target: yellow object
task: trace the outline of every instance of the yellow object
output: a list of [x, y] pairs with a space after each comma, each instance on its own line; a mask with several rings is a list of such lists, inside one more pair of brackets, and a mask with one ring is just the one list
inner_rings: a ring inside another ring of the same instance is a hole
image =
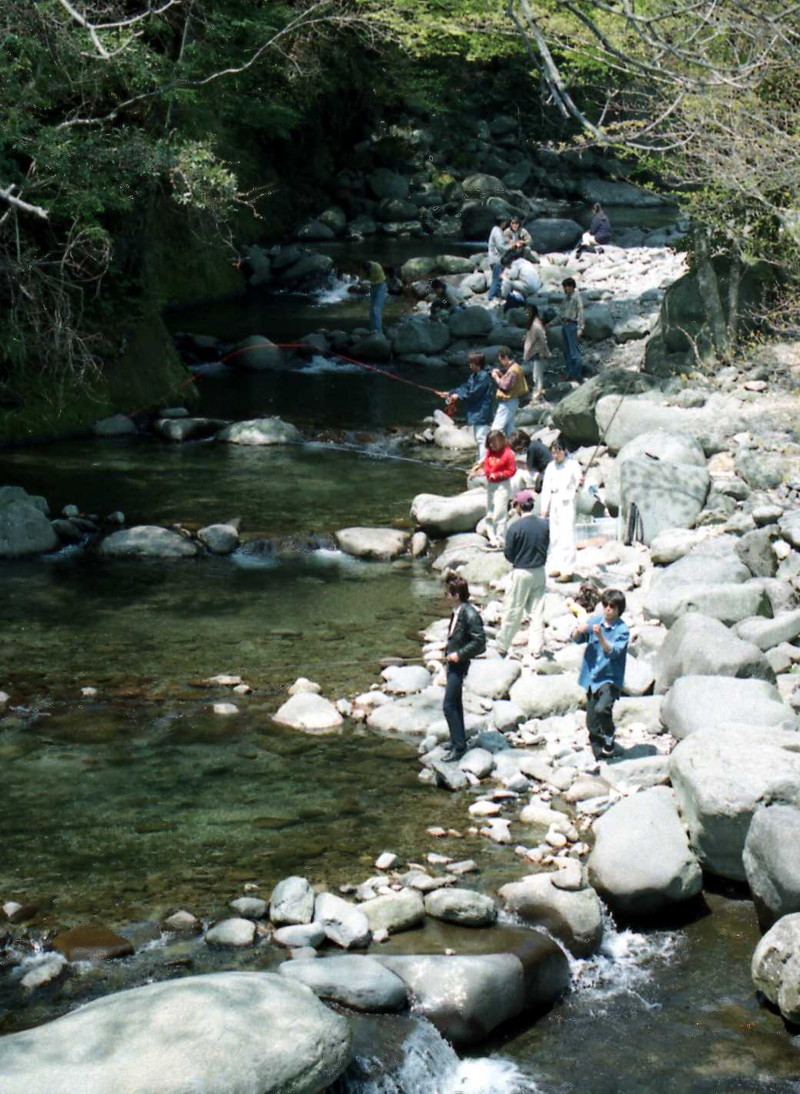
[[588, 612], [573, 599], [572, 598], [568, 598], [565, 605], [570, 612], [580, 621], [585, 620], [588, 616]]

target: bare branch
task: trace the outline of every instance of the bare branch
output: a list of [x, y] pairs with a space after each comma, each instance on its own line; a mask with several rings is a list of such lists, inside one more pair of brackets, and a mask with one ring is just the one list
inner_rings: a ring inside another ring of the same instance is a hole
[[13, 190], [17, 188], [13, 184], [7, 188], [0, 188], [0, 198], [21, 211], [34, 215], [41, 219], [47, 220], [49, 217], [49, 211], [43, 208], [29, 203], [14, 195]]

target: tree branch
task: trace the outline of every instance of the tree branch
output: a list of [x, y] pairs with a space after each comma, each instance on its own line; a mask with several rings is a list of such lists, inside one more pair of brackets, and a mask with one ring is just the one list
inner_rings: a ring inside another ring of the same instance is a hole
[[49, 219], [49, 211], [43, 208], [29, 203], [14, 195], [13, 190], [17, 187], [13, 184], [6, 188], [0, 188], [0, 198], [8, 203], [12, 206], [37, 217], [45, 220]]

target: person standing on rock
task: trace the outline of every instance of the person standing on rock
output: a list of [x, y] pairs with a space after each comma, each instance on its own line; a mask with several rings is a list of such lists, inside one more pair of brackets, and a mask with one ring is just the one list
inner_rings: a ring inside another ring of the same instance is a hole
[[534, 390], [532, 400], [537, 401], [544, 396], [544, 361], [550, 358], [551, 354], [547, 340], [546, 330], [539, 316], [538, 308], [534, 305], [530, 305], [527, 309], [530, 320], [530, 325], [524, 341], [522, 369], [525, 373], [528, 361], [532, 370]]
[[486, 641], [482, 619], [476, 608], [469, 601], [469, 587], [466, 579], [451, 571], [445, 577], [445, 597], [451, 611], [445, 655], [447, 673], [443, 711], [450, 733], [450, 747], [443, 757], [444, 762], [455, 762], [466, 753], [466, 734], [463, 707], [463, 683], [469, 669], [470, 661], [485, 651]]
[[505, 218], [499, 216], [488, 238], [488, 258], [491, 274], [491, 279], [487, 299], [491, 301], [500, 298], [502, 266], [502, 261], [507, 249], [507, 245], [504, 233], [506, 222]]
[[388, 291], [386, 274], [383, 268], [379, 263], [372, 261], [364, 261], [362, 269], [370, 285], [370, 328], [373, 332], [383, 334], [382, 314]]
[[579, 340], [583, 336], [584, 324], [583, 305], [574, 278], [568, 277], [561, 282], [566, 298], [560, 308], [559, 318], [561, 323], [563, 351], [566, 371], [569, 379], [581, 382], [583, 371], [583, 363]]
[[544, 639], [544, 597], [546, 584], [545, 571], [550, 537], [548, 521], [534, 515], [535, 495], [529, 491], [521, 491], [514, 496], [512, 507], [519, 518], [509, 526], [504, 549], [505, 557], [513, 566], [511, 581], [503, 606], [503, 621], [496, 637], [496, 644], [499, 655], [504, 658], [508, 653], [524, 615], [529, 615], [528, 657], [532, 662], [542, 654]]
[[485, 355], [481, 353], [469, 353], [468, 360], [470, 374], [465, 383], [449, 392], [437, 391], [439, 397], [446, 400], [450, 406], [459, 401], [463, 402], [467, 423], [473, 427], [477, 451], [476, 459], [479, 464], [484, 459], [486, 452], [486, 440], [495, 413], [494, 386], [492, 379], [485, 370]]
[[482, 469], [487, 483], [487, 509], [485, 521], [487, 538], [491, 547], [495, 548], [502, 547], [508, 518], [508, 507], [511, 495], [511, 481], [517, 473], [516, 457], [502, 432], [492, 428], [486, 439], [486, 454], [482, 463], [477, 464], [471, 470], [473, 474]]
[[563, 583], [572, 579], [577, 561], [575, 536], [575, 500], [582, 476], [580, 467], [576, 460], [568, 457], [565, 440], [559, 436], [551, 446], [552, 460], [547, 466], [543, 474], [541, 501], [541, 516], [550, 520], [550, 551], [548, 559], [548, 573]]
[[511, 358], [511, 349], [502, 345], [498, 350], [498, 365], [490, 374], [496, 386], [497, 407], [492, 425], [493, 430], [498, 430], [509, 436], [513, 433], [515, 426], [515, 418], [520, 399], [529, 389], [520, 365]]
[[595, 614], [577, 626], [573, 632], [573, 641], [587, 643], [579, 678], [579, 685], [587, 691], [587, 724], [591, 748], [596, 759], [613, 756], [615, 729], [613, 719], [613, 707], [623, 688], [629, 633], [628, 625], [620, 618], [626, 607], [625, 595], [617, 589], [608, 589], [601, 596], [602, 614]]

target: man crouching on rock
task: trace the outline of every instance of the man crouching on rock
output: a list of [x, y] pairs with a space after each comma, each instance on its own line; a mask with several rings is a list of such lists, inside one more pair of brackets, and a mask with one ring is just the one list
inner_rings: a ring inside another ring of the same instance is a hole
[[445, 656], [447, 675], [443, 711], [450, 734], [450, 748], [442, 757], [445, 762], [455, 762], [466, 753], [466, 737], [462, 699], [463, 685], [471, 660], [485, 651], [486, 641], [482, 619], [476, 608], [469, 601], [469, 587], [467, 581], [452, 571], [445, 576], [445, 598], [451, 609], [451, 614]]

